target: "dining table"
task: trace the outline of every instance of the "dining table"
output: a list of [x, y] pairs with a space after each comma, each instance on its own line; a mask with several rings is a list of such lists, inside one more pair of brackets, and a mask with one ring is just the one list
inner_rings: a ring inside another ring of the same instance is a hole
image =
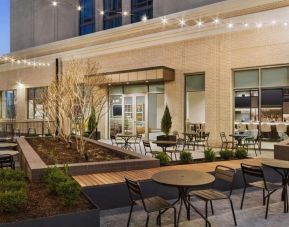
[[245, 132], [243, 133], [237, 132], [233, 134], [228, 135], [231, 137], [235, 140], [237, 141], [237, 147], [241, 147], [242, 145], [243, 140], [246, 138], [251, 137], [246, 133]]
[[164, 140], [156, 140], [151, 142], [162, 148], [163, 152], [166, 152], [168, 147], [173, 147], [177, 145], [177, 141], [172, 141], [166, 140], [168, 141]]
[[288, 198], [288, 192], [289, 174], [289, 161], [280, 160], [276, 159], [269, 159], [271, 160], [266, 160], [262, 161], [262, 165], [270, 168], [277, 172], [282, 178], [283, 191], [282, 192], [282, 198], [281, 198], [284, 203], [284, 213], [288, 213], [289, 209]]
[[117, 138], [118, 137], [124, 140], [124, 145], [122, 147], [123, 149], [130, 150], [134, 150], [131, 146], [129, 141], [131, 140], [129, 139], [135, 138], [138, 136], [134, 134], [117, 134]]
[[168, 170], [166, 171], [162, 171], [153, 175], [152, 178], [153, 181], [162, 185], [173, 187], [178, 189], [178, 199], [172, 204], [174, 205], [180, 202], [180, 207], [178, 213], [177, 222], [177, 226], [179, 225], [181, 212], [184, 204], [187, 214], [187, 219], [190, 220], [190, 208], [193, 208], [206, 222], [210, 226], [212, 225], [205, 216], [193, 205], [188, 197], [188, 194], [191, 189], [195, 187], [206, 186], [211, 184], [215, 181], [215, 177], [208, 173], [192, 170]]

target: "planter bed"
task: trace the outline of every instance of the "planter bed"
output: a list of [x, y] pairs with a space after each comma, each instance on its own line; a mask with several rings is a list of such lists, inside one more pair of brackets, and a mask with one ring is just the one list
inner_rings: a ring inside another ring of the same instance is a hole
[[99, 220], [99, 209], [83, 194], [76, 203], [73, 207], [66, 207], [60, 202], [59, 198], [55, 196], [50, 194], [48, 189], [46, 185], [42, 183], [28, 183], [28, 201], [26, 205], [19, 211], [15, 213], [0, 214], [0, 227], [40, 227], [49, 227], [53, 226], [62, 227], [68, 226], [72, 227], [83, 226], [91, 227], [94, 226], [96, 227], [100, 225]]
[[[178, 160], [179, 161], [172, 161], [168, 164], [166, 165], [162, 165], [164, 166], [168, 166], [181, 165], [194, 164], [209, 163], [211, 163], [203, 158], [198, 158], [200, 159], [195, 159], [191, 162], [187, 163], [184, 163]], [[222, 159], [224, 158], [216, 157], [215, 161], [213, 162], [223, 161], [238, 160], [240, 159], [235, 158], [228, 160]], [[244, 159], [253, 159], [249, 157], [245, 158], [241, 158]]]
[[[18, 138], [17, 141], [20, 154], [20, 164], [21, 168], [29, 179], [31, 181], [41, 181], [46, 169], [50, 166], [55, 166], [62, 167], [67, 164], [72, 175], [77, 175], [95, 173], [101, 172], [120, 171], [158, 167], [159, 167], [159, 160], [138, 154], [134, 152], [125, 151], [117, 147], [94, 140], [86, 139], [88, 142], [88, 150], [95, 150], [90, 153], [90, 160], [86, 162], [83, 157], [78, 154], [72, 153], [70, 158], [70, 150], [66, 146], [66, 144], [60, 144], [60, 146], [53, 144], [52, 138], [48, 137], [41, 138], [35, 137], [37, 138]], [[56, 159], [59, 151], [59, 155], [60, 159]], [[48, 145], [47, 141], [52, 143]], [[64, 157], [67, 157], [67, 161]]]

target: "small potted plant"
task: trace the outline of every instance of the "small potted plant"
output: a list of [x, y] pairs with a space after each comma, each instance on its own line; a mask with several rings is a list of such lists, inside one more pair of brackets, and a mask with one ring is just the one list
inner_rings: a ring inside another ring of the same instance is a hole
[[172, 118], [168, 107], [167, 104], [161, 121], [161, 131], [166, 135], [157, 136], [157, 140], [175, 141], [176, 141], [176, 136], [172, 135], [169, 135], [171, 130], [172, 124]]

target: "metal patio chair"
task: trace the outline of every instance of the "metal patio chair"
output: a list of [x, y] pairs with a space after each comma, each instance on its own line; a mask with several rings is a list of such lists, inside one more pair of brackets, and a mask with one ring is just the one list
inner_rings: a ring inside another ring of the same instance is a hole
[[177, 159], [177, 154], [179, 154], [183, 151], [184, 151], [186, 145], [186, 141], [184, 139], [180, 138], [178, 138], [176, 142], [176, 146], [173, 147], [173, 149], [166, 149], [166, 152], [169, 153], [170, 153], [171, 160], [173, 160], [173, 154], [174, 156], [176, 161]]
[[220, 135], [222, 144], [221, 149], [222, 152], [223, 148], [227, 149], [230, 145], [233, 150], [235, 147], [235, 142], [233, 141], [229, 141], [226, 136], [225, 132], [221, 132]]
[[132, 146], [133, 144], [136, 152], [136, 146], [138, 145], [140, 149], [140, 153], [142, 154], [141, 144], [142, 140], [142, 134], [138, 134], [135, 138], [129, 141]]
[[129, 198], [131, 203], [130, 211], [128, 220], [127, 227], [129, 227], [132, 214], [134, 206], [137, 205], [143, 208], [146, 213], [147, 213], [146, 224], [145, 226], [147, 227], [149, 223], [150, 214], [153, 213], [158, 212], [157, 221], [157, 225], [161, 227], [161, 215], [170, 209], [173, 209], [174, 213], [174, 226], [178, 226], [176, 224], [176, 208], [170, 203], [164, 199], [158, 196], [144, 198], [143, 195], [140, 185], [138, 181], [134, 181], [127, 178], [125, 178], [129, 194]]
[[149, 153], [153, 156], [151, 157], [154, 157], [161, 152], [157, 151], [153, 151], [152, 149], [149, 141], [143, 140], [143, 143], [145, 155], [147, 155], [147, 153]]
[[[258, 188], [263, 190], [263, 205], [266, 205], [266, 208], [265, 219], [267, 219], [268, 215], [269, 201], [270, 203], [270, 196], [279, 189], [283, 189], [283, 186], [278, 184], [273, 183], [266, 181], [262, 167], [258, 166], [250, 165], [243, 163], [241, 163], [241, 167], [244, 181], [245, 185], [243, 192], [240, 209], [244, 208], [243, 207], [244, 200], [246, 191], [246, 188], [250, 186], [253, 187]], [[251, 182], [248, 181], [248, 176], [260, 179], [259, 181]], [[266, 198], [267, 200], [267, 205], [266, 202]]]
[[117, 138], [115, 135], [110, 135], [110, 139], [113, 146], [122, 146], [126, 143], [123, 141], [121, 141], [118, 139]]
[[0, 155], [0, 168], [4, 168], [9, 167], [13, 169], [15, 169], [15, 162], [12, 155], [4, 154], [2, 155]]
[[[216, 181], [213, 184], [211, 189], [193, 191], [188, 195], [191, 196], [195, 196], [200, 199], [205, 201], [205, 213], [206, 219], [208, 216], [208, 202], [210, 202], [211, 210], [213, 216], [214, 214], [213, 201], [222, 200], [227, 199], [225, 200], [229, 200], [231, 207], [233, 217], [235, 226], [237, 226], [237, 224], [233, 203], [231, 197], [233, 189], [235, 178], [236, 173], [235, 169], [225, 166], [221, 165], [217, 165], [215, 169], [215, 176], [216, 180], [228, 183], [230, 187], [230, 190], [228, 195], [227, 195], [220, 191], [213, 188]], [[206, 225], [207, 227], [207, 222]]]

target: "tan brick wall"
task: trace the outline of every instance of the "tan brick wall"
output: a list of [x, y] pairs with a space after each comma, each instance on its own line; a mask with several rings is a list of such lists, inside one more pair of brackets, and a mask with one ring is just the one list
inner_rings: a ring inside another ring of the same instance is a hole
[[[232, 69], [238, 68], [289, 63], [289, 29], [269, 27], [259, 30], [255, 29], [236, 33], [231, 33], [194, 40], [178, 42], [167, 45], [156, 46], [97, 57], [103, 72], [108, 72], [158, 66], [166, 66], [176, 70], [175, 81], [166, 83], [165, 88], [166, 92], [165, 96], [165, 100], [170, 108], [173, 119], [173, 130], [183, 131], [184, 123], [184, 73], [205, 72], [206, 78], [206, 130], [211, 132], [210, 144], [215, 145], [219, 143], [219, 132], [223, 131], [229, 134], [232, 130], [233, 114], [232, 99], [233, 101], [232, 80]], [[48, 69], [46, 72], [30, 71], [21, 72], [13, 71], [8, 74], [0, 73], [0, 89], [3, 89], [2, 82], [4, 81], [7, 86], [12, 85], [11, 80], [21, 79], [27, 80], [27, 84], [32, 84], [37, 81], [41, 83], [47, 83], [52, 78], [53, 70]], [[102, 131], [102, 135], [107, 135], [107, 117], [104, 117], [100, 125]], [[14, 74], [19, 75], [16, 78]]]

